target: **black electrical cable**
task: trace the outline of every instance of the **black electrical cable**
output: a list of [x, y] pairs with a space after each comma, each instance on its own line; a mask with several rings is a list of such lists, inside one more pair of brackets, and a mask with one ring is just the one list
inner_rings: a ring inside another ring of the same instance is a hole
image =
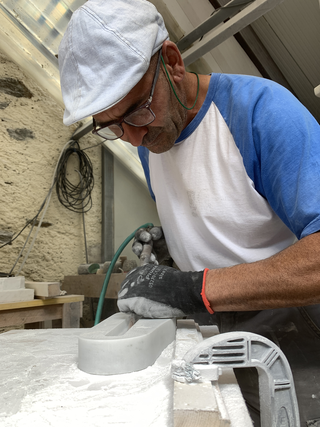
[[[78, 142], [74, 140], [70, 140], [66, 146], [69, 145], [69, 147], [63, 150], [59, 158], [54, 177], [51, 187], [48, 193], [36, 215], [30, 220], [26, 224], [18, 233], [7, 242], [0, 246], [0, 249], [10, 244], [19, 237], [24, 230], [30, 225], [32, 225], [30, 232], [20, 253], [16, 261], [9, 274], [5, 273], [0, 273], [1, 278], [2, 277], [12, 276], [12, 272], [21, 256], [23, 251], [25, 248], [36, 222], [46, 203], [55, 185], [56, 187], [59, 200], [63, 205], [74, 212], [83, 213], [88, 212], [92, 206], [91, 194], [94, 184], [92, 164], [88, 156], [81, 150]], [[75, 170], [80, 174], [80, 181], [78, 185], [74, 186], [66, 177], [66, 173], [67, 163], [70, 156], [73, 152], [77, 154], [79, 161], [79, 170]], [[101, 143], [88, 148], [87, 146], [86, 150], [101, 144]]]
[[21, 233], [25, 230], [25, 228], [31, 224], [34, 225], [34, 224], [41, 212], [44, 206], [46, 199], [45, 199], [40, 208], [38, 212], [31, 220], [27, 221], [26, 225], [13, 237], [7, 242], [0, 246], [0, 249], [9, 244], [13, 244], [12, 243], [17, 237], [19, 237]]
[[[30, 225], [34, 226], [37, 220], [45, 205], [46, 201], [49, 196], [50, 193], [55, 185], [57, 180], [57, 176], [55, 176], [54, 181], [48, 193], [40, 207], [40, 208], [37, 213], [31, 220], [27, 221], [26, 225], [13, 237], [7, 242], [0, 246], [0, 249], [10, 244], [11, 245], [13, 241], [15, 241], [28, 226]], [[73, 143], [73, 141], [70, 142]]]
[[48, 198], [54, 186], [55, 182], [55, 180], [49, 191], [40, 208], [37, 213], [31, 220], [27, 221], [26, 225], [13, 237], [9, 241], [4, 244], [0, 246], [0, 249], [4, 247], [9, 244], [13, 244], [11, 243], [18, 238], [25, 229], [26, 227], [30, 225], [32, 226], [28, 236], [23, 247], [18, 256], [18, 257], [15, 262], [9, 273], [0, 273], [0, 277], [10, 277], [14, 275], [12, 273], [22, 254], [26, 246], [38, 218], [43, 209]]
[[[56, 190], [58, 198], [61, 204], [71, 211], [78, 213], [86, 213], [92, 208], [92, 200], [91, 195], [94, 185], [94, 181], [92, 164], [88, 156], [80, 147], [78, 141], [73, 141], [67, 149], [63, 153], [59, 162], [56, 175]], [[78, 158], [79, 164], [77, 168], [81, 178], [77, 184], [72, 184], [68, 178], [67, 168], [70, 157], [75, 154]]]

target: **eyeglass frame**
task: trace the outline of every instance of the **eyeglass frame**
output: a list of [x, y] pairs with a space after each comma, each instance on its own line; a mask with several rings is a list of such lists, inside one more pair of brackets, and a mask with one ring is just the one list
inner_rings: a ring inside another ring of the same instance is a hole
[[[150, 124], [155, 120], [156, 116], [150, 107], [152, 101], [155, 88], [158, 78], [160, 70], [161, 56], [161, 49], [160, 51], [157, 63], [156, 70], [153, 80], [149, 97], [147, 101], [142, 105], [130, 112], [124, 115], [120, 122], [116, 120], [112, 121], [105, 125], [103, 125], [97, 129], [95, 120], [93, 117], [93, 128], [92, 133], [97, 135], [107, 140], [115, 140], [122, 137], [124, 133], [123, 127], [121, 125], [123, 122], [131, 126], [136, 127], [142, 127], [146, 126]], [[126, 123], [125, 119], [132, 114], [144, 108], [148, 110], [154, 118], [149, 122], [141, 125], [137, 125], [130, 123]], [[114, 138], [107, 138], [99, 134], [99, 131], [103, 129], [113, 125], [117, 125], [122, 132], [121, 136], [117, 136]]]

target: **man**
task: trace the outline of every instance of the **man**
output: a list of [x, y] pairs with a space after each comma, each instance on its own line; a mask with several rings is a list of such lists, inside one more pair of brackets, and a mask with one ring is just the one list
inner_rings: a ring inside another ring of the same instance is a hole
[[[94, 132], [107, 139], [121, 138], [137, 147], [151, 192], [155, 200], [169, 251], [179, 269], [148, 264], [135, 270], [129, 274], [120, 291], [118, 304], [121, 311], [133, 311], [146, 317], [166, 317], [190, 315], [206, 312], [219, 324], [220, 331], [245, 330], [264, 335], [279, 345], [286, 355], [293, 371], [302, 425], [320, 426], [320, 262], [320, 129], [315, 119], [289, 92], [275, 83], [256, 77], [214, 74], [210, 76], [187, 73], [176, 45], [170, 41], [161, 16], [151, 4], [143, 0], [90, 0], [74, 13], [59, 49], [59, 60], [62, 92], [66, 108], [63, 122], [68, 125], [92, 115], [94, 123]], [[258, 424], [258, 399], [252, 392], [255, 376], [241, 371], [237, 375], [254, 419]]]

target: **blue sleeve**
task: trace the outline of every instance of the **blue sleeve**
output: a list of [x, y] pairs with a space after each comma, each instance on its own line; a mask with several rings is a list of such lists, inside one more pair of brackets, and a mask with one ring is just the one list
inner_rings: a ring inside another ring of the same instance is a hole
[[269, 80], [244, 76], [236, 76], [220, 75], [217, 83], [214, 100], [230, 129], [242, 156], [247, 173], [254, 183], [257, 191], [266, 198], [274, 211], [299, 239], [320, 230], [320, 126], [311, 114], [291, 93], [281, 86]]
[[138, 153], [143, 168], [147, 183], [150, 194], [154, 201], [155, 201], [155, 196], [152, 189], [151, 184], [150, 178], [149, 159], [149, 150], [143, 146], [139, 146], [138, 149]]

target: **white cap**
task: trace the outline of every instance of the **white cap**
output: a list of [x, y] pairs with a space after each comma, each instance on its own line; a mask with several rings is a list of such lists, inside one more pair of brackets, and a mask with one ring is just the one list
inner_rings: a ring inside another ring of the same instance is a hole
[[151, 58], [161, 47], [164, 41], [169, 38], [162, 17], [154, 6], [146, 0], [90, 0], [74, 12], [60, 45], [58, 54], [62, 95], [65, 105], [64, 124], [70, 125], [86, 117], [96, 114], [109, 108], [116, 104], [127, 95], [132, 88], [139, 82], [149, 68]]

